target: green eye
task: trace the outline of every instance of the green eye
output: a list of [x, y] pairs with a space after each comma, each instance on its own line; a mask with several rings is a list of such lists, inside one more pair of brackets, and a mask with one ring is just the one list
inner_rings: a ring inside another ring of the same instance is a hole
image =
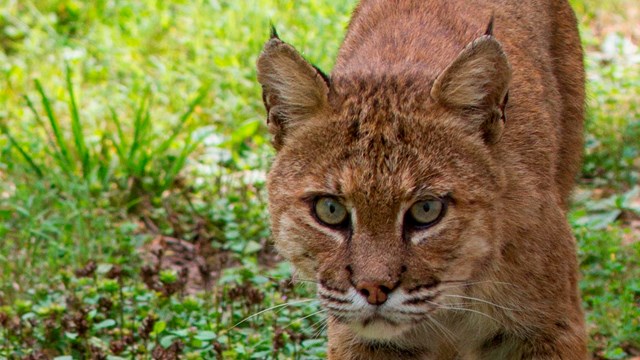
[[314, 210], [317, 217], [320, 221], [328, 225], [334, 226], [342, 224], [347, 218], [348, 214], [347, 210], [344, 205], [343, 205], [334, 198], [328, 197], [320, 197], [315, 203]]
[[428, 225], [432, 225], [436, 223], [442, 216], [444, 214], [445, 206], [444, 202], [442, 200], [434, 198], [435, 199], [431, 199], [417, 202], [410, 208], [409, 213], [410, 216], [415, 223], [420, 226]]

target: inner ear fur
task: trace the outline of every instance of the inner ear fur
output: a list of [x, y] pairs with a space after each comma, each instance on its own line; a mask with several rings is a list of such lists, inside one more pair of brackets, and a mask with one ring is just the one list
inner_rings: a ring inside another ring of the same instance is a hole
[[500, 139], [506, 118], [504, 110], [506, 104], [508, 88], [512, 75], [511, 68], [500, 43], [491, 35], [487, 34], [471, 42], [445, 70], [437, 77], [431, 90], [431, 97], [439, 103], [446, 107], [461, 111], [471, 127], [472, 131], [479, 131], [487, 143], [495, 143]]
[[268, 114], [267, 118], [268, 128], [273, 137], [273, 144], [276, 150], [280, 149], [287, 134], [294, 128], [315, 117], [321, 115], [328, 110], [329, 79], [325, 74], [308, 62], [290, 45], [282, 41], [274, 34], [265, 45], [263, 51], [257, 61], [257, 68], [258, 80], [262, 86], [263, 92], [263, 100]]

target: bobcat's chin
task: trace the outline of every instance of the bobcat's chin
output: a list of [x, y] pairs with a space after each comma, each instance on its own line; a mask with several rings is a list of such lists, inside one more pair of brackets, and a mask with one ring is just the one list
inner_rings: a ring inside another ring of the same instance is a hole
[[381, 317], [374, 316], [363, 321], [355, 321], [348, 324], [351, 329], [356, 335], [365, 340], [380, 342], [392, 341], [413, 328], [415, 324], [411, 323], [398, 323], [392, 322]]

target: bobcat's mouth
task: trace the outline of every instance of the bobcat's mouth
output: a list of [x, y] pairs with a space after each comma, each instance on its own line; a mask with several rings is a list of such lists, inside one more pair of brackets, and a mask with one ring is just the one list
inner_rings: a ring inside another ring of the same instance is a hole
[[408, 294], [404, 292], [393, 292], [385, 303], [377, 306], [369, 304], [362, 295], [352, 289], [341, 292], [321, 286], [318, 290], [319, 297], [323, 305], [335, 320], [350, 327], [354, 333], [363, 339], [381, 341], [386, 342], [398, 337], [424, 320], [436, 308], [431, 304], [424, 299], [430, 300], [435, 297], [432, 291], [422, 291], [417, 294]]

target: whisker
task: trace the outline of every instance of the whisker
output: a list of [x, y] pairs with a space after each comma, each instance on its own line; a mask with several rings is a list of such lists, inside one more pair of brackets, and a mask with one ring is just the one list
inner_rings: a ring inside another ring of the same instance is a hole
[[[423, 300], [419, 303], [411, 304], [415, 306], [403, 307], [406, 308], [416, 308], [420, 309], [421, 307], [416, 305], [423, 305], [426, 303], [433, 305], [436, 305], [436, 307], [447, 306], [455, 306], [453, 307], [468, 306], [473, 305], [476, 303], [468, 302], [451, 303], [445, 304], [441, 304], [426, 300]], [[407, 310], [401, 310], [404, 311], [409, 311]], [[426, 313], [429, 311], [425, 312]]]
[[[439, 332], [437, 328], [434, 327], [434, 325], [436, 325], [431, 323], [432, 319], [431, 316], [427, 315], [425, 319], [426, 321], [423, 322], [424, 325], [428, 326], [430, 330], [434, 332], [436, 335], [441, 336], [442, 336]], [[449, 340], [447, 339], [443, 339], [447, 341]]]
[[435, 298], [441, 293], [437, 292], [432, 294], [426, 295], [419, 295], [412, 298], [407, 299], [403, 301], [403, 305], [413, 305], [418, 304], [424, 301], [436, 299]]
[[[310, 327], [315, 329], [317, 325], [321, 324], [328, 321], [328, 317], [323, 317], [325, 318], [321, 318], [310, 326]], [[318, 329], [320, 329], [320, 326], [318, 326]], [[315, 334], [314, 337], [316, 336]]]
[[[322, 335], [322, 332], [326, 329], [328, 322], [329, 324], [329, 319], [326, 317], [321, 317], [320, 319], [309, 326], [309, 328], [313, 329], [313, 333], [311, 336], [312, 339], [316, 339]], [[317, 314], [323, 312], [329, 312], [326, 310], [321, 310], [309, 315], [304, 317], [303, 320], [309, 317]]]
[[455, 334], [452, 333], [452, 332], [439, 322], [432, 316], [428, 315], [428, 320], [432, 322], [436, 327], [436, 329], [440, 330], [445, 340], [453, 347], [456, 352], [458, 352], [458, 350], [456, 346], [456, 339]]
[[445, 284], [446, 285], [449, 283], [456, 283], [459, 285], [455, 285], [447, 286], [447, 288], [451, 288], [468, 286], [486, 283], [488, 283], [500, 285], [507, 285], [516, 287], [518, 286], [512, 283], [496, 281], [489, 280], [472, 282], [465, 281], [461, 281], [455, 280], [457, 281], [442, 281], [441, 284]]
[[487, 314], [477, 310], [462, 307], [450, 306], [440, 304], [433, 302], [428, 302], [436, 306], [441, 309], [453, 310], [460, 311], [465, 311], [475, 313], [486, 317], [502, 325], [500, 321], [493, 317]]
[[317, 292], [321, 299], [322, 298], [326, 300], [331, 301], [337, 302], [343, 304], [347, 304], [352, 302], [348, 296], [335, 295], [337, 294], [321, 289], [320, 288]]
[[292, 283], [304, 282], [309, 283], [319, 284], [319, 281], [304, 279], [295, 279], [297, 280], [293, 280]]
[[398, 313], [406, 315], [424, 315], [429, 313], [426, 311], [420, 311], [402, 310], [396, 310]]
[[271, 276], [264, 276], [268, 279], [274, 281], [281, 281], [285, 280], [292, 284], [294, 284], [298, 282], [308, 282], [312, 283], [319, 284], [319, 281], [311, 279], [294, 278], [288, 277], [290, 278], [279, 278]]
[[294, 320], [292, 321], [286, 326], [282, 329], [285, 329], [293, 325], [294, 322], [298, 320], [302, 321], [308, 318], [321, 313], [323, 313], [329, 311], [325, 309], [321, 309], [321, 310], [314, 312], [310, 314], [299, 319]]
[[490, 305], [506, 310], [513, 311], [520, 311], [522, 310], [516, 309], [515, 309], [504, 306], [485, 300], [477, 298], [459, 295], [449, 294], [442, 294], [442, 296], [446, 297], [459, 298], [476, 301]]
[[442, 280], [440, 281], [441, 285], [443, 283], [461, 283], [468, 282], [468, 280]]
[[231, 327], [227, 329], [227, 331], [231, 330], [238, 326], [239, 325], [247, 321], [268, 311], [269, 311], [287, 306], [290, 306], [309, 302], [314, 301], [319, 301], [316, 299], [304, 299], [298, 301], [290, 302], [273, 306], [266, 309], [260, 311], [245, 318]]
[[318, 331], [314, 334], [314, 338], [317, 338], [322, 335], [322, 334], [327, 328], [329, 323], [327, 318], [326, 320], [326, 318], [322, 320], [324, 320], [324, 324], [323, 324], [320, 326]]
[[332, 310], [340, 312], [350, 313], [357, 312], [356, 310], [344, 309], [336, 306], [332, 304], [324, 304], [325, 307]]

